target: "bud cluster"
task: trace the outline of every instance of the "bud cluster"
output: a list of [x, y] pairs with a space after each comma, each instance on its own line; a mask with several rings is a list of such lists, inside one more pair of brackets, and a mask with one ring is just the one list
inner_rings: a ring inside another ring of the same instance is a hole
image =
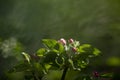
[[[77, 52], [77, 47], [79, 44], [76, 46], [76, 43], [79, 41], [76, 41], [71, 38], [67, 41], [63, 38], [62, 37], [59, 41], [58, 39], [58, 42], [65, 46], [66, 49], [66, 47], [70, 49], [74, 52]], [[68, 46], [67, 47], [67, 45], [68, 45]], [[67, 50], [68, 50], [68, 49], [67, 48]]]

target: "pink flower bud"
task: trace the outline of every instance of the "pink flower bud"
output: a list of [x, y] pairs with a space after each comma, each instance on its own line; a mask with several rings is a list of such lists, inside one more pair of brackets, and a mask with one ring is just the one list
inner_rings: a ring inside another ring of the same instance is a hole
[[73, 47], [72, 50], [75, 52], [77, 52], [77, 48]]
[[62, 38], [57, 42], [63, 43], [61, 44], [66, 45], [66, 40], [63, 38]]
[[68, 40], [70, 42], [68, 43], [73, 43], [74, 41], [72, 38]]
[[99, 73], [95, 71], [94, 73], [93, 71], [93, 76], [95, 77], [99, 77]]

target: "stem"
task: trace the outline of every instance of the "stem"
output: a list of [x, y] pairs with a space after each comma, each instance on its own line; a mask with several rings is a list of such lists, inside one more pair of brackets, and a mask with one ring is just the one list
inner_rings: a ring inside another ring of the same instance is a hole
[[33, 72], [32, 73], [34, 80], [42, 80], [40, 79], [39, 79], [37, 75]]
[[62, 75], [61, 80], [65, 80], [66, 72], [67, 74], [68, 67], [65, 67]]

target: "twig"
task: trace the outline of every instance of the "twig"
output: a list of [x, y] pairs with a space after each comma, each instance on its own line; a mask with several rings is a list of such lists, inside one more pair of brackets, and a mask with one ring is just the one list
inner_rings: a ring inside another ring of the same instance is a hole
[[65, 67], [63, 71], [63, 73], [61, 79], [61, 80], [65, 80], [66, 72], [67, 74], [68, 67]]

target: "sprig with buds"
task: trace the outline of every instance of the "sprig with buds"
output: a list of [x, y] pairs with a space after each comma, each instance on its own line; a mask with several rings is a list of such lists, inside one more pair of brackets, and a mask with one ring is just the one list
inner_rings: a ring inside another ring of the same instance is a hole
[[[66, 73], [68, 69], [71, 70], [75, 70], [80, 71], [84, 68], [86, 68], [89, 63], [89, 59], [92, 59], [90, 58], [95, 57], [99, 55], [100, 53], [100, 51], [96, 48], [95, 48], [89, 44], [80, 44], [80, 42], [71, 38], [68, 40], [64, 40], [66, 39], [62, 38], [58, 40], [50, 39], [43, 39], [42, 42], [44, 45], [44, 47], [37, 50], [35, 54], [34, 55], [30, 55], [24, 52], [21, 54], [23, 55], [25, 60], [19, 65], [13, 68], [17, 71], [18, 70], [22, 70], [27, 71], [32, 73], [35, 80], [40, 80], [39, 77], [42, 77], [38, 75], [39, 72], [42, 76], [48, 73], [49, 70], [57, 70], [55, 69], [60, 70], [58, 69], [63, 70], [63, 74], [61, 78], [61, 80], [64, 80], [65, 78]], [[22, 69], [21, 65], [22, 66], [25, 65], [25, 69], [24, 66]], [[97, 73], [94, 74], [97, 76]]]

